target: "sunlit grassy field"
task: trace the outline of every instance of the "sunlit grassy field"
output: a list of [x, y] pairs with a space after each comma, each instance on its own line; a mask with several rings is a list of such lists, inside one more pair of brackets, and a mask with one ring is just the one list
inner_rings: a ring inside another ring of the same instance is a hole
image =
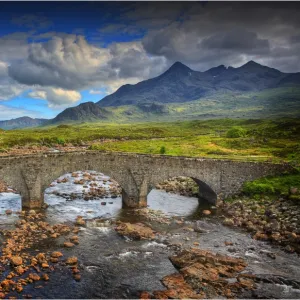
[[[0, 131], [0, 152], [7, 152], [11, 147], [20, 146], [45, 146], [54, 147], [58, 145], [88, 145], [89, 150], [114, 151], [141, 153], [204, 157], [248, 160], [271, 161], [277, 162], [282, 161], [287, 161], [297, 166], [300, 162], [300, 121], [296, 119], [264, 120], [243, 120], [222, 119], [218, 120], [201, 120], [177, 122], [121, 124], [86, 123], [75, 125], [64, 125], [17, 130]], [[233, 137], [228, 133], [233, 129], [238, 129], [239, 133]]]

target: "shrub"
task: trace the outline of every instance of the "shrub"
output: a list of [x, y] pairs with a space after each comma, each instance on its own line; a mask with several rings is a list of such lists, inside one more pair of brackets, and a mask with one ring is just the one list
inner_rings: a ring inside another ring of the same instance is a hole
[[72, 126], [64, 124], [60, 124], [62, 125], [58, 125], [57, 128], [61, 128], [62, 129], [67, 128], [71, 128]]
[[244, 137], [246, 134], [246, 130], [241, 127], [237, 126], [235, 126], [231, 128], [227, 131], [226, 136], [228, 138], [235, 138]]
[[165, 146], [162, 146], [160, 149], [160, 154], [165, 154], [166, 153], [166, 149]]
[[65, 143], [65, 139], [63, 138], [57, 138], [56, 140], [57, 144], [62, 145], [66, 144]]

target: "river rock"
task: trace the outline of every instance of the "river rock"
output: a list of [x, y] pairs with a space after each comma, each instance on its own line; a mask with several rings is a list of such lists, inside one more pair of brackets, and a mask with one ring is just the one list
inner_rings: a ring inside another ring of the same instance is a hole
[[134, 239], [149, 239], [151, 240], [155, 238], [155, 232], [149, 227], [141, 223], [132, 224], [130, 223], [123, 223], [121, 222], [115, 229], [118, 233], [124, 236], [127, 236]]
[[17, 266], [22, 265], [23, 261], [21, 257], [19, 256], [12, 256], [11, 259], [11, 264], [15, 266]]
[[56, 258], [62, 257], [64, 255], [62, 253], [58, 251], [55, 251], [51, 253], [51, 257]]
[[194, 227], [193, 228], [195, 232], [202, 233], [207, 233], [211, 231], [212, 229], [213, 231], [213, 226], [203, 221], [199, 220], [198, 220], [194, 223]]
[[78, 216], [76, 219], [75, 224], [76, 222], [76, 225], [84, 226], [86, 224], [85, 219], [84, 221], [82, 216]]
[[39, 281], [40, 280], [40, 276], [38, 274], [34, 273], [30, 273], [28, 277], [30, 279], [34, 281]]
[[211, 213], [211, 211], [209, 210], [204, 210], [201, 212], [205, 215], [210, 215]]
[[[238, 274], [243, 271], [247, 265], [244, 260], [223, 255], [217, 254], [213, 254], [212, 252], [193, 248], [191, 249], [186, 249], [174, 256], [171, 256], [170, 259], [174, 266], [179, 269], [179, 273], [175, 273], [167, 276], [162, 279], [163, 284], [166, 286], [167, 290], [161, 291], [154, 291], [152, 298], [167, 299], [167, 298], [176, 299], [190, 298], [194, 299], [213, 298], [223, 298], [221, 297], [235, 298], [234, 295], [243, 289], [251, 289], [255, 288], [254, 277]], [[229, 282], [236, 282], [233, 284]]]
[[76, 257], [70, 257], [66, 260], [66, 264], [72, 265], [77, 264], [78, 260], [78, 258]]
[[233, 220], [229, 218], [225, 218], [223, 222], [223, 225], [229, 226], [233, 226], [234, 225], [234, 221]]
[[75, 246], [73, 243], [69, 242], [64, 242], [63, 246], [64, 244], [64, 247], [69, 248], [71, 248]]

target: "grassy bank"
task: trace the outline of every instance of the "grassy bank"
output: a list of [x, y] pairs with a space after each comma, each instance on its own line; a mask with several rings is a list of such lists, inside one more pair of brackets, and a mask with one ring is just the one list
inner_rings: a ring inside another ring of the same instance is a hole
[[249, 182], [245, 183], [243, 188], [243, 192], [248, 195], [251, 196], [267, 195], [272, 196], [272, 195], [277, 196], [279, 195], [284, 196], [289, 196], [291, 188], [297, 188], [300, 192], [300, 174], [288, 174], [290, 175], [285, 175], [273, 177], [266, 177]]
[[18, 146], [45, 146], [54, 147], [58, 145], [78, 145], [87, 144], [91, 150], [115, 151], [188, 156], [202, 156], [214, 158], [224, 158], [248, 160], [258, 160], [262, 161], [269, 160], [276, 162], [281, 161], [290, 161], [297, 167], [300, 162], [300, 121], [296, 119], [266, 120], [243, 120], [221, 119], [219, 120], [202, 120], [177, 122], [122, 124], [85, 123], [76, 125], [61, 125], [53, 127], [44, 127], [29, 129], [4, 131], [0, 131], [0, 152], [9, 151], [10, 148]]

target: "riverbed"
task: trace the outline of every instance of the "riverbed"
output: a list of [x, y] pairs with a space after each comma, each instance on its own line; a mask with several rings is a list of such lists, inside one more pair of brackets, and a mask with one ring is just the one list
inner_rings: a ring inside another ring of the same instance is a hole
[[[84, 200], [80, 195], [79, 187], [70, 184], [50, 187], [45, 194], [45, 202], [50, 206], [44, 210], [46, 217], [46, 221], [52, 224], [61, 223], [72, 224], [80, 214], [87, 221], [86, 225], [79, 230], [79, 244], [69, 249], [62, 247], [63, 239], [56, 239], [51, 242], [41, 242], [36, 249], [30, 250], [43, 252], [60, 251], [69, 256], [78, 256], [81, 281], [75, 281], [69, 268], [61, 265], [56, 266], [49, 281], [42, 284], [38, 282], [25, 286], [21, 295], [16, 292], [12, 292], [7, 296], [15, 296], [21, 298], [25, 295], [37, 298], [138, 298], [142, 291], [164, 290], [161, 278], [177, 271], [167, 257], [175, 253], [175, 245], [182, 244], [181, 248], [197, 247], [215, 252], [245, 259], [248, 264], [247, 272], [254, 274], [260, 279], [255, 290], [242, 292], [239, 298], [300, 298], [300, 260], [298, 255], [284, 252], [281, 248], [262, 241], [253, 240], [249, 233], [239, 229], [223, 226], [216, 210], [209, 216], [202, 215], [202, 210], [208, 207], [199, 205], [197, 198], [187, 197], [156, 190], [152, 190], [148, 198], [148, 204], [151, 209], [160, 211], [171, 220], [168, 224], [151, 220], [142, 216], [136, 216], [129, 210], [123, 210], [121, 198], [117, 197], [91, 200]], [[114, 230], [114, 225], [110, 223], [119, 220], [130, 222], [141, 221], [149, 225], [156, 231], [160, 233], [154, 241], [141, 240], [137, 241], [121, 236]], [[21, 211], [21, 200], [19, 195], [11, 193], [1, 193], [0, 198], [0, 229], [13, 228], [15, 223], [20, 217], [14, 212]], [[53, 193], [54, 188], [64, 190], [65, 194], [72, 193], [76, 190], [79, 196], [73, 200]], [[202, 227], [206, 229], [201, 233], [185, 229], [194, 227], [196, 221], [200, 221]], [[11, 215], [4, 214], [7, 209], [14, 211]], [[270, 252], [276, 255], [275, 259], [270, 257]], [[100, 218], [106, 221], [101, 223], [96, 221]], [[233, 245], [226, 246], [229, 240]], [[195, 242], [200, 244], [195, 247]]]

